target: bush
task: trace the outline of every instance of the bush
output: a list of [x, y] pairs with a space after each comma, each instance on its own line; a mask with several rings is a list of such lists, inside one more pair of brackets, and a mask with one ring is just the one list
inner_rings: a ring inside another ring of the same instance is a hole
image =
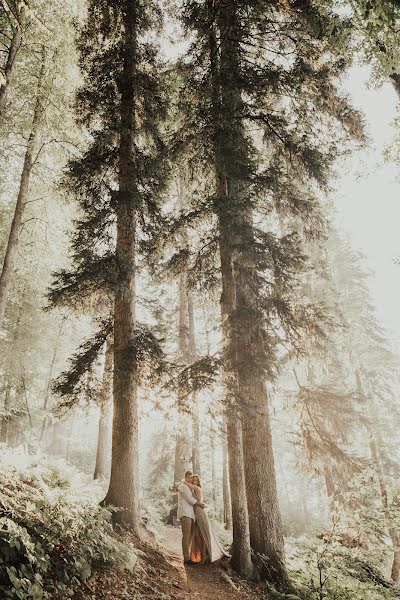
[[304, 538], [295, 542], [289, 556], [289, 563], [292, 579], [305, 600], [379, 600], [399, 598], [399, 589], [390, 579], [390, 570], [394, 548], [389, 535], [389, 527], [399, 532], [400, 520], [399, 498], [400, 494], [398, 483], [390, 478], [376, 472], [371, 468], [367, 468], [353, 478], [342, 493], [336, 497], [333, 513], [331, 529], [317, 536]]
[[297, 541], [295, 551], [291, 554], [289, 562], [291, 580], [302, 600], [393, 600], [398, 597], [397, 591], [391, 582], [387, 580], [380, 570], [361, 549], [343, 545], [343, 539], [338, 535], [327, 533], [322, 539], [314, 538], [304, 538], [301, 542]]
[[133, 570], [137, 556], [133, 547], [116, 539], [112, 530], [110, 510], [98, 506], [93, 499], [93, 494], [71, 485], [64, 473], [66, 465], [61, 465], [59, 461], [46, 461], [12, 468], [0, 463], [2, 474], [0, 485], [0, 597], [24, 599], [69, 598], [72, 594], [72, 587], [90, 576], [94, 565], [114, 564], [121, 569]]

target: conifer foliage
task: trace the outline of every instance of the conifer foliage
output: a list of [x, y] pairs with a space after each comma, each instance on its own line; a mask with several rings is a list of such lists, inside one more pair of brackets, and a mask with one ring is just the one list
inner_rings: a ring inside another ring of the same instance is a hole
[[[249, 582], [240, 584], [277, 598], [294, 592], [293, 563], [306, 597], [345, 597], [349, 579], [355, 590], [361, 573], [371, 591], [382, 568], [379, 586], [391, 595], [400, 576], [398, 419], [398, 356], [378, 322], [361, 258], [327, 220], [330, 212], [324, 201], [339, 157], [364, 141], [362, 118], [339, 87], [355, 50], [372, 64], [378, 78], [390, 79], [400, 94], [397, 0], [345, 0], [338, 9], [333, 0], [75, 0], [51, 3], [45, 0], [0, 0], [0, 170], [4, 176], [0, 186], [0, 247], [4, 261], [0, 282], [0, 458], [52, 452], [63, 471], [72, 462], [97, 481], [90, 493], [96, 508], [86, 514], [85, 503], [62, 503], [61, 491], [51, 492], [44, 467], [38, 480], [7, 470], [10, 490], [19, 488], [25, 506], [32, 480], [35, 508], [52, 511], [51, 495], [69, 512], [73, 529], [89, 523], [89, 530], [106, 535], [102, 560], [115, 559], [108, 516], [144, 549], [143, 523], [160, 526], [176, 498], [172, 487], [189, 467], [201, 474], [207, 516], [227, 525], [214, 530], [229, 547], [230, 565]], [[38, 597], [52, 585], [48, 563], [28, 573], [29, 545], [22, 516], [16, 526], [8, 518], [9, 494], [5, 488], [4, 518], [7, 526], [0, 538], [0, 588], [11, 597], [10, 583]], [[331, 516], [334, 522], [330, 534], [322, 533], [306, 557], [299, 565], [295, 541], [285, 551], [283, 535], [314, 535], [315, 527], [326, 527]], [[91, 544], [64, 571], [69, 578], [89, 576]], [[50, 557], [66, 532], [48, 518]], [[181, 28], [184, 39], [172, 49], [167, 38]], [[141, 469], [143, 520], [139, 498], [139, 456], [147, 456]], [[114, 547], [127, 563], [131, 554], [118, 545]], [[330, 584], [342, 568], [344, 583]], [[18, 541], [10, 555], [10, 541], [16, 530]], [[346, 512], [341, 524], [337, 519], [338, 505]], [[169, 61], [162, 62], [157, 39]], [[46, 289], [51, 311], [44, 311]], [[213, 578], [214, 567], [201, 572]], [[171, 20], [163, 30], [161, 17]], [[328, 566], [329, 556], [340, 566]]]
[[[241, 572], [249, 573], [250, 548], [261, 559], [263, 576], [281, 585], [286, 582], [282, 532], [278, 505], [265, 380], [273, 380], [277, 369], [280, 347], [298, 348], [302, 334], [322, 334], [324, 318], [322, 306], [303, 302], [299, 290], [299, 274], [304, 270], [306, 261], [302, 236], [319, 236], [324, 228], [318, 201], [318, 188], [326, 189], [332, 163], [350, 137], [362, 138], [362, 127], [359, 115], [337, 91], [334, 81], [347, 66], [337, 52], [339, 42], [335, 32], [340, 31], [341, 44], [348, 28], [347, 23], [331, 12], [328, 4], [317, 2], [285, 2], [198, 0], [182, 3], [181, 17], [188, 35], [194, 38], [188, 57], [182, 60], [181, 67], [186, 83], [181, 95], [180, 107], [184, 115], [177, 137], [176, 152], [190, 161], [191, 169], [199, 174], [203, 193], [195, 196], [193, 209], [177, 224], [199, 222], [200, 214], [213, 221], [219, 257], [228, 413], [228, 441], [231, 476], [234, 535], [233, 562]], [[211, 176], [204, 181], [205, 165]]]
[[163, 144], [158, 127], [165, 113], [164, 90], [160, 84], [157, 52], [151, 41], [152, 33], [160, 20], [159, 10], [151, 2], [98, 0], [89, 2], [87, 21], [79, 39], [80, 61], [84, 82], [76, 103], [79, 123], [89, 132], [90, 142], [82, 157], [70, 163], [66, 185], [79, 201], [81, 217], [77, 222], [72, 241], [73, 269], [59, 273], [50, 293], [51, 302], [58, 304], [72, 304], [88, 309], [95, 303], [105, 314], [111, 311], [114, 331], [114, 411], [111, 480], [105, 503], [123, 508], [116, 515], [116, 520], [129, 526], [138, 534], [140, 529], [138, 488], [137, 399], [139, 357], [144, 347], [155, 340], [141, 327], [138, 335], [135, 286], [141, 245], [152, 230], [159, 211], [159, 197], [166, 178], [163, 163]]

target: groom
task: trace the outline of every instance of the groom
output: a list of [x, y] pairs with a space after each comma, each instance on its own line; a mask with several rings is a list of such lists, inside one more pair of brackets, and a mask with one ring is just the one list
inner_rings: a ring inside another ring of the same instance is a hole
[[191, 565], [197, 564], [192, 561], [190, 557], [190, 541], [192, 528], [195, 518], [194, 506], [199, 506], [204, 508], [204, 504], [197, 502], [191, 490], [184, 482], [192, 483], [193, 475], [191, 471], [185, 471], [185, 479], [178, 486], [178, 509], [177, 516], [180, 520], [182, 532], [182, 548], [184, 560], [184, 564]]

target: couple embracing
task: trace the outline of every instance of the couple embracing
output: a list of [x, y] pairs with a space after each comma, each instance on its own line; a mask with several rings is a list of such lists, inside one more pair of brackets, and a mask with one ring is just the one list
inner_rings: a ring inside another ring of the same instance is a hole
[[178, 485], [178, 511], [177, 515], [180, 521], [182, 530], [182, 548], [185, 565], [194, 565], [210, 563], [220, 559], [224, 556], [228, 556], [223, 549], [217, 538], [211, 523], [206, 512], [202, 497], [201, 481], [198, 475], [193, 475], [191, 471], [186, 471], [184, 480]]

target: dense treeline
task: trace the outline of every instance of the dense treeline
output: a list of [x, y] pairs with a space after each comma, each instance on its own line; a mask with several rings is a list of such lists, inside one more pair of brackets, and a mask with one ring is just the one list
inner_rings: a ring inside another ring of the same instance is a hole
[[[233, 0], [189, 0], [161, 3], [151, 0], [90, 0], [86, 3], [3, 0], [0, 4], [0, 112], [1, 212], [0, 337], [1, 443], [29, 453], [61, 456], [106, 485], [100, 505], [120, 508], [112, 513], [113, 524], [131, 529], [139, 545], [147, 539], [146, 521], [174, 513], [174, 486], [189, 465], [204, 478], [212, 516], [224, 523], [233, 567], [240, 575], [286, 594], [300, 589], [311, 598], [335, 597], [327, 564], [331, 560], [349, 593], [386, 594], [389, 599], [400, 579], [398, 515], [398, 357], [376, 315], [363, 258], [334, 226], [329, 201], [337, 160], [368, 144], [363, 117], [343, 91], [342, 83], [355, 59], [371, 65], [375, 81], [389, 81], [400, 93], [399, 8], [395, 1], [334, 3], [329, 0]], [[316, 539], [301, 551], [302, 569], [294, 567], [296, 551], [285, 552], [284, 536], [321, 532], [324, 548], [318, 550]], [[372, 551], [378, 543], [382, 557]]]

